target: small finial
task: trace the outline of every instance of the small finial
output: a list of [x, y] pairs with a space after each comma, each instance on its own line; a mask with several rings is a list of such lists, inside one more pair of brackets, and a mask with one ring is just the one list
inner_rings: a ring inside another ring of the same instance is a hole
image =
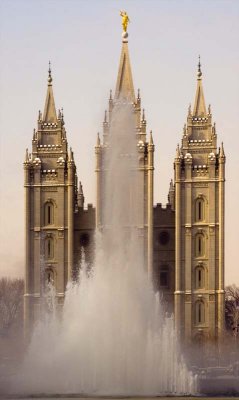
[[62, 119], [61, 118], [61, 110], [59, 108], [58, 113], [58, 120]]
[[225, 157], [224, 146], [223, 141], [221, 144], [221, 148], [220, 157]]
[[201, 79], [202, 75], [201, 68], [200, 55], [199, 55], [198, 70], [197, 75], [198, 79]]
[[184, 136], [187, 136], [187, 131], [186, 124], [184, 124], [183, 131]]
[[109, 100], [112, 100], [112, 90], [110, 88], [110, 95]]
[[49, 61], [48, 77], [48, 80], [49, 86], [52, 82], [51, 67], [51, 62]]
[[208, 108], [208, 114], [211, 115], [211, 105], [209, 103]]
[[176, 158], [180, 158], [180, 153], [179, 144], [177, 144], [176, 153]]
[[38, 121], [41, 121], [42, 119], [42, 114], [40, 110], [39, 109], [38, 117]]
[[72, 149], [72, 147], [70, 147], [69, 156], [69, 161], [74, 161], [74, 155]]
[[29, 157], [28, 148], [26, 150], [25, 161], [28, 162], [29, 161]]
[[104, 117], [104, 123], [107, 123], [107, 110], [105, 110]]
[[143, 109], [142, 112], [142, 121], [145, 121], [145, 109]]
[[140, 98], [140, 89], [138, 89], [138, 92], [137, 97], [139, 101]]
[[100, 141], [100, 135], [98, 131], [97, 136], [97, 141], [96, 145], [99, 146], [100, 146], [101, 142]]
[[189, 104], [188, 111], [188, 115], [191, 116], [191, 104]]
[[153, 145], [153, 141], [152, 130], [150, 130], [149, 143], [149, 145]]

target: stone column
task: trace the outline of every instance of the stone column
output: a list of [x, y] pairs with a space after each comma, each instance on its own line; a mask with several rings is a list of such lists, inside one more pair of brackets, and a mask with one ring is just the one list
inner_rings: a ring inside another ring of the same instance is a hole
[[208, 283], [209, 296], [209, 300], [208, 304], [209, 310], [208, 316], [209, 332], [210, 337], [215, 338], [216, 336], [216, 303], [215, 299], [216, 279], [217, 275], [216, 270], [216, 232], [215, 233], [216, 225], [216, 186], [215, 179], [216, 163], [216, 159], [213, 155], [209, 155], [208, 159], [209, 172], [208, 207], [206, 203], [204, 208], [208, 208], [208, 215], [206, 216], [206, 220], [209, 225], [209, 244], [208, 248], [209, 252], [208, 257], [208, 275], [206, 278], [206, 268], [205, 271], [205, 278]]
[[147, 251], [148, 255], [148, 273], [149, 279], [153, 280], [152, 279], [153, 275], [153, 194], [154, 186], [153, 188], [154, 182], [153, 183], [154, 173], [154, 146], [152, 136], [152, 132], [150, 132], [150, 138], [148, 146], [148, 200], [148, 247]]
[[185, 308], [185, 336], [190, 342], [192, 331], [192, 156], [188, 153], [185, 157], [185, 206], [185, 271], [184, 275], [185, 283], [185, 295], [187, 299], [184, 306]]
[[25, 208], [25, 277], [24, 300], [24, 335], [27, 340], [30, 332], [31, 316], [30, 314], [31, 310], [31, 299], [30, 297], [32, 293], [31, 282], [31, 230], [30, 232], [31, 224], [31, 214], [30, 183], [30, 163], [28, 159], [24, 163], [24, 174]]
[[225, 307], [224, 274], [224, 233], [225, 229], [224, 225], [225, 225], [224, 221], [225, 217], [225, 158], [222, 144], [219, 160], [219, 269], [218, 274], [219, 272], [218, 279], [219, 284], [218, 287], [218, 335], [219, 339], [223, 337], [225, 322]]
[[33, 204], [33, 216], [34, 220], [33, 224], [34, 232], [34, 245], [33, 270], [33, 284], [34, 306], [33, 310], [34, 316], [34, 320], [38, 319], [40, 315], [41, 302], [41, 298], [43, 282], [43, 278], [44, 270], [43, 272], [44, 264], [44, 235], [41, 231], [41, 181], [41, 161], [39, 158], [34, 160], [34, 179]]
[[57, 189], [58, 204], [57, 217], [58, 235], [57, 242], [58, 262], [57, 285], [58, 292], [63, 294], [65, 292], [68, 276], [68, 268], [66, 268], [66, 228], [65, 217], [66, 197], [66, 193], [65, 176], [64, 178], [65, 170], [65, 163], [63, 159], [57, 161], [58, 165], [57, 170], [58, 182], [59, 186]]
[[99, 134], [98, 133], [97, 139], [97, 143], [95, 147], [96, 163], [95, 171], [96, 173], [96, 229], [98, 229], [102, 223], [101, 218], [101, 188], [101, 172], [102, 174], [101, 167], [101, 158], [102, 154]]
[[174, 295], [175, 299], [175, 325], [178, 335], [181, 336], [181, 326], [183, 322], [182, 319], [182, 303], [181, 299], [182, 293], [181, 260], [181, 162], [180, 157], [179, 148], [177, 148], [177, 152], [175, 160], [175, 291]]
[[72, 279], [73, 259], [74, 235], [73, 237], [74, 226], [74, 222], [73, 218], [74, 212], [74, 179], [75, 181], [74, 174], [75, 165], [74, 167], [74, 162], [71, 157], [67, 163], [68, 167], [68, 184], [67, 182], [68, 190], [68, 211], [67, 215], [68, 219], [68, 282]]

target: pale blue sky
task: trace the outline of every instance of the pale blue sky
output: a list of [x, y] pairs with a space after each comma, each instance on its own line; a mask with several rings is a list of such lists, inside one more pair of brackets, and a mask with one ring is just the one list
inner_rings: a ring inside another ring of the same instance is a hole
[[155, 161], [155, 202], [166, 203], [169, 181], [173, 175], [173, 160], [177, 143], [181, 141], [183, 125], [186, 121], [188, 104], [194, 101], [198, 55], [201, 54], [204, 90], [206, 103], [212, 105], [213, 117], [217, 124], [218, 144], [223, 140], [227, 158], [226, 213], [226, 283], [239, 282], [239, 267], [237, 258], [239, 215], [238, 201], [239, 191], [238, 157], [239, 145], [239, 1], [192, 1], [157, 1], [143, 0], [127, 1], [27, 0], [0, 0], [0, 107], [1, 207], [0, 246], [1, 256], [0, 275], [24, 275], [24, 224], [23, 161], [26, 147], [31, 147], [32, 132], [36, 124], [38, 109], [43, 110], [46, 92], [48, 60], [52, 62], [56, 108], [64, 107], [64, 111], [68, 140], [74, 151], [79, 177], [83, 184], [86, 200], [95, 204], [94, 149], [97, 130], [101, 131], [104, 110], [107, 106], [109, 90], [115, 88], [121, 45], [121, 22], [118, 10], [126, 8], [131, 20], [129, 31], [129, 45], [135, 90], [140, 86], [143, 106], [146, 110], [148, 129], [152, 129], [156, 146]]

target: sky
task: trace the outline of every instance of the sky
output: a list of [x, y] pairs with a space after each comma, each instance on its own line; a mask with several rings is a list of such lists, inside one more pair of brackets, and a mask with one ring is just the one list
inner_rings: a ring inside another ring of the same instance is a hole
[[115, 88], [121, 47], [121, 19], [118, 12], [122, 9], [127, 10], [131, 21], [129, 27], [129, 47], [135, 90], [141, 89], [142, 106], [145, 107], [148, 130], [152, 129], [155, 145], [155, 187], [154, 202], [165, 204], [170, 180], [173, 176], [173, 163], [176, 146], [181, 140], [189, 103], [194, 102], [198, 56], [201, 55], [204, 93], [207, 105], [211, 104], [213, 119], [217, 123], [218, 145], [223, 140], [227, 159], [226, 164], [226, 284], [239, 283], [238, 245], [239, 209], [238, 205], [239, 191], [239, 169], [238, 165], [239, 135], [239, 1], [229, 0], [186, 0], [130, 0], [126, 1], [108, 0], [0, 0], [0, 147], [0, 276], [24, 276], [24, 212], [23, 163], [26, 147], [31, 148], [32, 131], [36, 127], [38, 110], [43, 110], [46, 95], [48, 63], [51, 59], [55, 102], [57, 109], [63, 107], [68, 141], [74, 151], [78, 174], [83, 185], [86, 202], [95, 204], [94, 148], [97, 132], [102, 132], [103, 115], [108, 103], [109, 91]]

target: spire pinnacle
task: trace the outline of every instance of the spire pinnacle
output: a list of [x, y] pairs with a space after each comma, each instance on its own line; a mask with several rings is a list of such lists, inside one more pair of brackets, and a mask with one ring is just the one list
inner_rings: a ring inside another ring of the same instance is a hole
[[96, 146], [100, 146], [101, 143], [100, 139], [100, 135], [98, 131], [97, 136]]
[[176, 153], [176, 158], [179, 159], [180, 157], [180, 153], [179, 144], [177, 144]]
[[52, 85], [51, 65], [50, 61], [49, 60], [48, 77], [48, 85], [46, 98], [44, 111], [43, 118], [43, 122], [46, 122], [57, 123], [57, 116], [56, 112], [54, 99]]
[[205, 103], [203, 90], [202, 83], [202, 75], [201, 68], [200, 55], [199, 58], [198, 68], [197, 75], [197, 87], [194, 106], [193, 112], [193, 116], [195, 117], [202, 116], [206, 116], [207, 113]]
[[77, 198], [78, 196], [78, 207], [79, 207], [83, 208], [84, 206], [84, 198], [83, 187], [81, 182], [79, 182], [79, 187], [78, 194]]
[[225, 158], [225, 154], [223, 142], [222, 141], [221, 146], [220, 157], [223, 158]]
[[152, 130], [150, 131], [149, 140], [149, 145], [153, 145], [154, 144], [153, 141]]
[[29, 162], [29, 155], [28, 148], [26, 149], [25, 158], [25, 162]]
[[142, 121], [145, 121], [145, 109], [143, 109], [142, 116]]
[[132, 75], [128, 47], [128, 43], [125, 41], [123, 41], [122, 46], [120, 61], [117, 80], [115, 94], [115, 99], [117, 99], [121, 98], [125, 99], [131, 103], [135, 103], [135, 95]]
[[107, 110], [105, 110], [104, 115], [104, 124], [108, 123], [107, 122]]

